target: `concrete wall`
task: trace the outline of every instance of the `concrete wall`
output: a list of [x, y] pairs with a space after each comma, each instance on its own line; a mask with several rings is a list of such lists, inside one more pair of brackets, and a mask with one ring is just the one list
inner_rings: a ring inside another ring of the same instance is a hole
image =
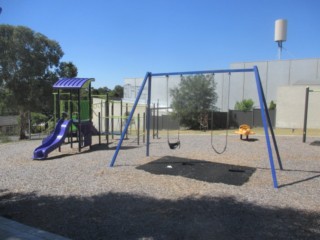
[[[168, 81], [166, 77], [153, 77], [151, 87], [151, 104], [155, 103], [156, 105], [159, 101], [159, 107], [165, 107], [170, 106], [171, 102], [170, 90], [179, 85], [180, 80], [180, 76], [169, 76]], [[129, 102], [133, 102], [136, 98], [141, 85], [143, 81], [143, 78], [126, 78], [124, 81], [124, 96], [123, 100]], [[144, 87], [140, 100], [140, 104], [146, 104], [147, 102], [148, 87], [146, 83], [145, 89]]]
[[[290, 86], [303, 85], [303, 86], [320, 84], [320, 61], [319, 57], [314, 59], [303, 59], [287, 60], [265, 61], [235, 63], [231, 64], [231, 69], [240, 68], [251, 68], [254, 66], [258, 67], [259, 72], [267, 103], [268, 105], [272, 100], [276, 102], [278, 101], [277, 88], [284, 86]], [[255, 107], [259, 107], [259, 104], [256, 86], [254, 77], [252, 73], [241, 73], [237, 74], [233, 74], [231, 78], [235, 80], [232, 83], [232, 88], [236, 89], [231, 96], [230, 103], [232, 107], [236, 101], [250, 98], [254, 100], [255, 104]]]
[[[303, 128], [304, 116], [305, 106], [305, 102], [306, 86], [284, 86], [278, 88], [277, 99], [276, 127], [281, 128]], [[309, 92], [309, 99], [307, 128], [320, 128], [320, 92]], [[310, 89], [316, 90], [320, 90], [320, 87], [310, 87]]]
[[[304, 90], [305, 86], [320, 87], [320, 58], [313, 59], [300, 59], [284, 60], [266, 61], [244, 62], [232, 63], [229, 68], [234, 69], [252, 68], [257, 65], [259, 72], [268, 106], [272, 100], [277, 104], [277, 120], [276, 127], [302, 128], [304, 101]], [[255, 78], [253, 73], [233, 73], [230, 77], [230, 86], [229, 83], [229, 74], [215, 74], [216, 90], [218, 97], [216, 107], [221, 111], [225, 112], [229, 109], [234, 109], [236, 102], [251, 98], [254, 102], [254, 108], [260, 108]], [[159, 102], [160, 107], [165, 107], [171, 103], [171, 99], [168, 90], [178, 85], [180, 76], [170, 77], [168, 84], [165, 77], [152, 78], [152, 96], [151, 103], [155, 103]], [[141, 78], [125, 78], [124, 91], [125, 92], [124, 101], [133, 102], [135, 98], [143, 79]], [[310, 98], [310, 127], [320, 127], [316, 120], [319, 116], [312, 116], [317, 113], [317, 109], [320, 108], [320, 101], [315, 100], [314, 104]], [[147, 88], [145, 88], [141, 100], [142, 103], [146, 103], [147, 93]], [[293, 88], [282, 88], [285, 87], [296, 87], [301, 86], [300, 90]], [[297, 110], [292, 110], [292, 106], [296, 106]]]

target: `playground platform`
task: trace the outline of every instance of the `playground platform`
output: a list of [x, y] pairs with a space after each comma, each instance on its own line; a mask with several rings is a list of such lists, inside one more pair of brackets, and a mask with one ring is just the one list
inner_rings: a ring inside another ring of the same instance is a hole
[[51, 233], [35, 228], [25, 225], [9, 219], [2, 217], [0, 217], [0, 239], [5, 240], [66, 240], [70, 239]]

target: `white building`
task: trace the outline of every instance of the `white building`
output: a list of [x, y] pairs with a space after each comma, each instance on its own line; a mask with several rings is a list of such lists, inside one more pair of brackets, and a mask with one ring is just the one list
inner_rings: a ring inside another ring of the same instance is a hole
[[[282, 60], [266, 61], [246, 62], [232, 63], [229, 69], [235, 69], [252, 68], [254, 65], [258, 67], [267, 103], [268, 105], [272, 100], [277, 104], [276, 127], [303, 128], [305, 95], [305, 90], [308, 85], [312, 90], [320, 89], [320, 58], [302, 59]], [[229, 84], [229, 74], [215, 74], [216, 90], [218, 94], [218, 99], [216, 105], [221, 111], [226, 111], [234, 108], [236, 102], [251, 98], [255, 102], [255, 107], [259, 108], [259, 102], [254, 73], [232, 73], [230, 76], [230, 87]], [[152, 77], [151, 103], [155, 103], [159, 102], [159, 106], [165, 107], [170, 106], [171, 100], [169, 90], [179, 85], [180, 80], [180, 76], [171, 76], [168, 80], [164, 77]], [[320, 93], [313, 92], [310, 96], [309, 104], [308, 128], [320, 128]], [[136, 97], [143, 79], [144, 78], [126, 78], [124, 81], [124, 101], [133, 102]], [[140, 99], [140, 103], [146, 103], [147, 93], [147, 85]]]

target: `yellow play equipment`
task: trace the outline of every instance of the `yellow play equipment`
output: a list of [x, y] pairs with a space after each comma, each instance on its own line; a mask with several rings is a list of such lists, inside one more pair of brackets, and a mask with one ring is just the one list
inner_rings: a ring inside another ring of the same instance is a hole
[[237, 134], [240, 134], [240, 139], [242, 139], [242, 135], [246, 135], [246, 139], [248, 140], [250, 134], [255, 134], [255, 132], [251, 131], [250, 126], [246, 124], [243, 124], [239, 126], [239, 130], [234, 132]]

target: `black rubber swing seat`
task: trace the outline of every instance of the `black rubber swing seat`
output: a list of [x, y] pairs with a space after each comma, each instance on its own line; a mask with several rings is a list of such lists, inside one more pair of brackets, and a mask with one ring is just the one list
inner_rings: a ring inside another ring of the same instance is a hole
[[180, 149], [180, 141], [174, 142], [176, 143], [170, 143], [168, 140], [168, 144], [171, 150], [172, 149], [173, 150], [179, 147]]

